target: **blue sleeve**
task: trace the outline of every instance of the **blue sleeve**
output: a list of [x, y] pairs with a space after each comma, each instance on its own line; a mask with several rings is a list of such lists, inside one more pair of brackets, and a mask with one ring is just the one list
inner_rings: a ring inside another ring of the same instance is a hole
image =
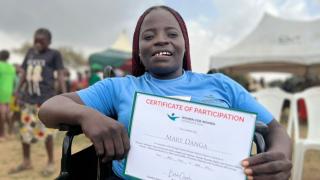
[[115, 105], [116, 107], [116, 96], [114, 88], [114, 84], [110, 79], [107, 79], [100, 81], [89, 87], [79, 91], [77, 91], [77, 95], [78, 94], [85, 105], [94, 109], [102, 113], [107, 116], [112, 116], [110, 117], [116, 116]]
[[256, 100], [246, 89], [236, 82], [230, 78], [226, 76], [221, 74], [221, 78], [222, 80], [223, 86], [226, 90], [227, 93], [228, 91], [229, 100], [232, 104], [232, 108], [234, 108], [246, 111], [251, 112], [257, 113], [257, 120], [260, 121], [265, 122], [263, 123], [268, 124], [274, 119], [272, 114], [262, 105], [258, 102]]

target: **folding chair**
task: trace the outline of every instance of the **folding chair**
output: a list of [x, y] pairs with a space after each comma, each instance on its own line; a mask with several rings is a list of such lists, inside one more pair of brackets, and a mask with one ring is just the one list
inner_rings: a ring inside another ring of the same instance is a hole
[[[289, 100], [290, 104], [292, 104], [292, 94], [287, 93], [281, 89], [277, 87], [273, 88], [268, 88], [252, 93], [252, 94], [257, 100], [259, 102], [268, 109], [271, 114], [272, 114], [277, 121], [281, 122], [281, 114], [283, 105], [285, 101], [285, 100]], [[288, 119], [287, 130], [288, 133], [291, 137], [292, 131], [292, 115], [291, 111], [290, 111]]]
[[[300, 93], [295, 94], [293, 104], [292, 102], [293, 107], [292, 109], [293, 113], [294, 135], [295, 140], [294, 153], [294, 161], [293, 176], [293, 180], [301, 180], [302, 178], [304, 155], [306, 151], [312, 149], [316, 150], [320, 150], [320, 119], [319, 115], [320, 105], [320, 86], [316, 87], [312, 87]], [[308, 121], [307, 127], [308, 131], [306, 139], [301, 139], [299, 129], [300, 131], [299, 125], [298, 112], [297, 103], [299, 99], [304, 99], [306, 104]]]

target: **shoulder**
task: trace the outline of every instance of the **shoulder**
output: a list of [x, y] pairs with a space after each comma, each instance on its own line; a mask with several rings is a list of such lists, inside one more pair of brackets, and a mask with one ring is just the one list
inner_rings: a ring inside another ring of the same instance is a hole
[[35, 53], [34, 48], [29, 48], [27, 51], [26, 56], [30, 55]]
[[58, 49], [53, 49], [49, 48], [48, 51], [48, 53], [55, 55], [61, 55], [60, 51], [56, 50]]
[[98, 81], [102, 84], [107, 85], [107, 84], [112, 85], [118, 85], [116, 86], [122, 85], [126, 85], [136, 81], [140, 78], [138, 76], [138, 78], [134, 76], [130, 75], [126, 75], [125, 77], [120, 77], [106, 78], [101, 81]]
[[208, 74], [192, 72], [190, 71], [186, 71], [188, 77], [192, 79], [207, 80], [215, 82], [224, 82], [233, 81], [232, 79], [225, 75], [221, 73]]
[[8, 65], [10, 68], [15, 70], [16, 69], [14, 65], [13, 64], [9, 64], [8, 62]]

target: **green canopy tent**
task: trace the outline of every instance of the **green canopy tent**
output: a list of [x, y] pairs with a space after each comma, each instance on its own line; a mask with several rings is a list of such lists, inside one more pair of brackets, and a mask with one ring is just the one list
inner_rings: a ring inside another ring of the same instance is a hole
[[111, 67], [122, 69], [122, 70], [128, 72], [126, 73], [130, 73], [129, 68], [131, 71], [131, 45], [125, 31], [124, 31], [119, 34], [119, 35], [115, 42], [113, 43], [111, 47], [104, 51], [91, 54], [89, 57], [89, 64], [92, 70], [93, 69], [95, 68], [92, 66], [96, 66], [98, 65], [102, 66], [102, 69], [107, 66], [113, 66]]
[[91, 54], [89, 57], [89, 61], [90, 67], [94, 65], [95, 64], [102, 65], [100, 66], [105, 67], [109, 65], [116, 68], [119, 68], [124, 64], [131, 59], [131, 53], [126, 52], [112, 49], [108, 49], [102, 52]]

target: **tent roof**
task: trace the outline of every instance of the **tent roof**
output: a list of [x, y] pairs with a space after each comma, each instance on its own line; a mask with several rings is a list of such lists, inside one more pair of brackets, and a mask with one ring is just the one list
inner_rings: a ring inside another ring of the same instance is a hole
[[[240, 65], [251, 64], [269, 63], [269, 65], [274, 64], [280, 64], [287, 63], [300, 64], [303, 66], [320, 63], [320, 20], [310, 21], [298, 21], [281, 19], [266, 13], [254, 31], [232, 48], [219, 54], [211, 56], [210, 61], [210, 69], [223, 69], [229, 67], [236, 67]], [[270, 67], [269, 71], [272, 70], [273, 66]], [[284, 65], [282, 71], [286, 70]], [[253, 70], [260, 70], [258, 69], [250, 69]]]
[[131, 48], [130, 43], [128, 37], [125, 32], [124, 30], [118, 37], [111, 47], [111, 48], [101, 52], [94, 53], [89, 56], [89, 63], [92, 67], [93, 64], [98, 64], [104, 67], [108, 65], [119, 68], [120, 67], [124, 64], [130, 59], [131, 59]]
[[115, 67], [119, 67], [125, 63], [125, 62], [131, 58], [131, 53], [116, 50], [110, 49], [108, 49], [102, 52], [92, 54], [89, 58], [89, 64], [99, 64], [105, 67], [105, 66], [109, 65]]
[[122, 51], [130, 53], [132, 49], [129, 39], [127, 35], [126, 31], [122, 31], [121, 33], [111, 47], [111, 49], [118, 50], [118, 51]]

